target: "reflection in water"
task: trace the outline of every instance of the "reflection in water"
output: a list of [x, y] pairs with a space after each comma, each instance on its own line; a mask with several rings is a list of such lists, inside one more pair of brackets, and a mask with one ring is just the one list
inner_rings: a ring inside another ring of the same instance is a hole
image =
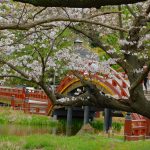
[[[60, 135], [66, 135], [66, 130], [65, 126], [61, 127], [62, 128], [58, 127], [53, 127], [53, 128], [49, 126], [32, 126], [20, 125], [16, 125], [8, 124], [10, 125], [2, 124], [4, 125], [0, 125], [0, 135], [7, 135], [5, 136], [12, 135], [23, 136], [27, 135], [38, 134], [50, 134], [57, 135], [55, 134]], [[71, 136], [72, 135], [74, 135], [79, 131], [80, 127], [80, 126], [77, 128], [72, 128]], [[114, 130], [114, 133], [116, 133], [120, 135], [122, 135], [124, 131], [124, 127], [122, 125], [122, 129], [119, 131], [118, 132]], [[99, 131], [98, 133], [100, 133]]]
[[[66, 120], [62, 120], [64, 119], [60, 120], [59, 121], [58, 125], [54, 126], [56, 127], [44, 126], [34, 126], [24, 125], [4, 124], [0, 124], [0, 135], [13, 135], [22, 136], [36, 134], [53, 134], [62, 135], [66, 135]], [[82, 120], [75, 120], [74, 119], [73, 124], [71, 128], [71, 135], [75, 135], [80, 129], [82, 125]]]
[[16, 125], [0, 125], [0, 135], [13, 135], [22, 136], [26, 135], [39, 134], [49, 134], [47, 133], [51, 134], [52, 132], [52, 128], [51, 128], [47, 126], [32, 126]]

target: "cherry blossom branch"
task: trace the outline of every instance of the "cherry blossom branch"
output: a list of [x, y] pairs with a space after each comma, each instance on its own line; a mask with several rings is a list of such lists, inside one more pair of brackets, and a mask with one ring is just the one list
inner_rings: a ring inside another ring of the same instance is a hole
[[42, 76], [41, 80], [44, 80], [45, 72], [45, 68], [46, 68], [43, 56], [42, 55], [37, 47], [34, 47], [35, 50], [38, 54], [41, 60], [42, 66]]
[[56, 93], [57, 101], [56, 99], [55, 105], [66, 106], [94, 106], [92, 101], [88, 100], [93, 97], [90, 96], [92, 95], [87, 94], [89, 93], [87, 92], [84, 93], [79, 96], [74, 97], [76, 96], [65, 96], [61, 94]]
[[24, 72], [19, 69], [13, 65], [6, 61], [0, 57], [0, 63], [8, 65], [10, 68], [20, 74], [22, 77], [26, 78], [26, 80], [31, 81], [37, 84], [39, 83], [32, 77], [32, 79], [29, 79], [29, 76]]
[[47, 55], [45, 59], [45, 66], [50, 55], [51, 51], [52, 50], [57, 39], [65, 32], [68, 27], [69, 27], [70, 23], [57, 35], [53, 41], [50, 49], [49, 48], [49, 53]]
[[99, 13], [92, 15], [89, 17], [86, 18], [89, 19], [97, 17], [104, 15], [113, 14], [117, 14], [122, 12], [120, 11], [112, 11], [108, 12]]
[[122, 69], [129, 68], [130, 68], [129, 64], [122, 59], [122, 55], [120, 55], [116, 53], [115, 52], [110, 54], [111, 53], [108, 53], [109, 47], [108, 46], [104, 46], [100, 40], [101, 39], [99, 39], [88, 34], [86, 31], [78, 29], [78, 28], [71, 26], [69, 28], [76, 31], [77, 32], [81, 33], [82, 34], [88, 38], [92, 41], [98, 45], [96, 46], [98, 46], [107, 53], [111, 58], [118, 59], [117, 62], [119, 64], [124, 68]]
[[23, 36], [16, 40], [12, 43], [8, 44], [4, 44], [0, 46], [1, 47], [8, 46], [17, 45], [15, 44], [20, 44], [22, 41], [23, 40], [34, 33], [42, 32], [40, 31], [31, 31], [33, 32], [29, 32]]
[[128, 30], [115, 26], [110, 26], [112, 25], [105, 24], [95, 21], [91, 21], [87, 19], [73, 18], [64, 18], [62, 17], [58, 18], [60, 17], [57, 17], [53, 18], [45, 19], [29, 23], [23, 24], [17, 25], [19, 24], [11, 24], [7, 25], [7, 24], [0, 25], [0, 30], [10, 29], [19, 30], [29, 30], [29, 29], [42, 24], [53, 22], [60, 22], [62, 21], [69, 22], [67, 21], [72, 22], [79, 22], [84, 23], [93, 24], [101, 26], [112, 29], [112, 30], [116, 30], [124, 32], [128, 32]]
[[129, 91], [130, 89], [130, 93], [132, 93], [133, 92], [135, 88], [139, 86], [139, 84], [141, 84], [143, 80], [148, 74], [150, 70], [150, 60], [147, 64], [147, 69], [140, 75], [136, 81], [132, 83], [132, 86], [131, 84]]

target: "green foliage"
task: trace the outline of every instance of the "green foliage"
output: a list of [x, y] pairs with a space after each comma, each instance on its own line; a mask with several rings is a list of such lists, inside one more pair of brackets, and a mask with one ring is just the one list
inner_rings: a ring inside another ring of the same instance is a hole
[[112, 34], [107, 34], [102, 37], [102, 41], [105, 43], [106, 43], [117, 50], [118, 52], [120, 49], [120, 45], [118, 44], [119, 40], [118, 42], [119, 36], [119, 34], [115, 33], [110, 33]]
[[[102, 120], [94, 120], [94, 121], [90, 123], [93, 128], [99, 131], [103, 131], [104, 123]], [[123, 125], [119, 122], [113, 122], [112, 125], [113, 130], [120, 131]]]
[[104, 131], [103, 130], [104, 123], [100, 120], [95, 120], [90, 123], [93, 128], [100, 131]]
[[119, 122], [113, 122], [112, 124], [112, 128], [117, 131], [120, 131], [122, 127], [122, 124]]
[[105, 40], [106, 40], [109, 45], [116, 45], [118, 41], [118, 37], [117, 36], [119, 35], [114, 34], [110, 34], [108, 35], [107, 35]]

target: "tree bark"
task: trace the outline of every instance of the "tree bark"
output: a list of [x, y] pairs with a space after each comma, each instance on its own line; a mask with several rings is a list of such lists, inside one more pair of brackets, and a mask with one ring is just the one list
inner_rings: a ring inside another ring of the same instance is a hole
[[114, 5], [129, 4], [140, 2], [146, 1], [144, 0], [13, 0], [16, 1], [24, 3], [28, 3], [31, 4], [35, 6], [50, 7], [63, 7], [80, 8], [93, 8], [91, 7], [100, 8], [102, 6], [110, 5]]

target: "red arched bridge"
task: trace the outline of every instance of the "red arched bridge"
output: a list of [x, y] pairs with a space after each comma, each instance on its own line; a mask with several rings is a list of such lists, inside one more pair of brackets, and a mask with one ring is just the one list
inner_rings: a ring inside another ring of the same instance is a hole
[[[27, 90], [24, 88], [16, 88], [4, 87], [0, 86], [0, 102], [9, 104], [14, 109], [19, 109], [24, 111], [24, 112], [40, 114], [49, 115], [52, 109], [52, 104], [50, 100], [44, 92], [45, 91], [39, 90]], [[110, 78], [108, 75], [104, 75], [94, 74], [92, 76], [92, 81], [103, 93], [111, 95], [115, 97], [121, 98], [124, 97], [128, 97], [129, 93], [128, 94], [128, 89], [129, 85], [127, 79], [125, 79], [125, 74], [121, 73], [117, 73], [116, 71], [112, 69], [114, 76]], [[80, 80], [71, 74], [68, 74], [60, 83], [55, 90], [59, 93], [66, 95], [71, 92], [74, 91], [79, 88], [82, 87]], [[90, 78], [84, 73], [83, 73], [85, 78]]]
[[[25, 88], [16, 88], [4, 87], [0, 86], [0, 102], [9, 104], [13, 109], [17, 109], [22, 110], [27, 113], [38, 114], [49, 115], [52, 109], [52, 104], [50, 100], [44, 92], [45, 91], [39, 90], [25, 90]], [[113, 76], [105, 75], [96, 74], [90, 75], [90, 78], [92, 78], [92, 82], [98, 87], [100, 91], [106, 94], [109, 94], [114, 97], [120, 98], [129, 96], [128, 90], [129, 86], [129, 84], [125, 74], [123, 73], [119, 73], [112, 69], [111, 70]], [[128, 140], [136, 140], [141, 138], [142, 137], [146, 137], [150, 136], [150, 123], [149, 119], [145, 118], [140, 115], [134, 114], [134, 113], [129, 116], [127, 116], [127, 118], [125, 122], [125, 139]], [[75, 92], [77, 89], [83, 87], [79, 79], [71, 74], [68, 74], [60, 83], [55, 90], [59, 93], [66, 95], [69, 93]], [[85, 72], [83, 73], [85, 78], [89, 78], [89, 77]]]

